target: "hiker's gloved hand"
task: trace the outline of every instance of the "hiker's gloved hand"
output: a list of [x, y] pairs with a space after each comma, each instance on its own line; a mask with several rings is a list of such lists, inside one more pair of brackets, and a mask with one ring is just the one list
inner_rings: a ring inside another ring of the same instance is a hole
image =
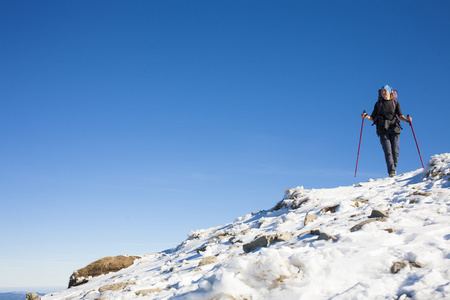
[[412, 119], [409, 115], [406, 119], [408, 123], [411, 123], [412, 121]]
[[364, 118], [367, 116], [367, 112], [366, 114], [365, 112], [361, 114], [361, 117]]

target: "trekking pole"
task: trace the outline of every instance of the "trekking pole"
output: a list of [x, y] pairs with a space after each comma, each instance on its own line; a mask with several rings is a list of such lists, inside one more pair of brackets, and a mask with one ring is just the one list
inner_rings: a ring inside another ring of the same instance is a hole
[[[357, 170], [359, 157], [361, 141], [362, 137], [364, 121], [365, 118], [363, 116], [362, 121], [361, 130], [359, 142], [357, 157], [356, 164], [355, 173], [354, 177], [356, 177]], [[363, 114], [367, 113], [366, 112], [364, 109]]]
[[[412, 124], [412, 122], [408, 122], [412, 130], [412, 131], [415, 141], [419, 155], [422, 165], [423, 169], [424, 167], [424, 166], [422, 158], [419, 147], [414, 131]], [[407, 118], [409, 118], [409, 114], [408, 113]]]

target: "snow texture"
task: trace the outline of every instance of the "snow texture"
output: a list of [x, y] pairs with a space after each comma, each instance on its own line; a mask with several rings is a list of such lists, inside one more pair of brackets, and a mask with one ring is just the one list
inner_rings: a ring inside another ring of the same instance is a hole
[[[222, 226], [201, 230], [192, 231], [187, 239], [175, 248], [158, 253], [144, 255], [127, 269], [93, 278], [86, 284], [43, 296], [43, 300], [64, 299], [221, 299], [284, 299], [450, 299], [450, 153], [433, 156], [425, 168], [391, 178], [371, 180], [351, 186], [328, 189], [306, 189], [299, 187], [287, 190], [283, 199], [272, 209], [246, 215], [238, 218], [233, 222]], [[281, 233], [291, 233], [282, 239], [273, 238], [270, 244], [247, 253], [243, 251], [243, 246], [263, 236], [274, 236]], [[305, 225], [306, 215], [315, 216]], [[119, 287], [117, 291], [107, 288], [112, 286]], [[320, 239], [320, 235], [334, 237]], [[202, 260], [209, 263], [199, 265]]]

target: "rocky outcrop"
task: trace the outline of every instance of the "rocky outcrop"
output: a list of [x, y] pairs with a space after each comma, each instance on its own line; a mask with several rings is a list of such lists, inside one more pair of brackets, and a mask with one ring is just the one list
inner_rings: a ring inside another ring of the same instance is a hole
[[32, 292], [34, 293], [30, 293], [26, 294], [26, 300], [40, 300], [41, 298], [41, 296], [36, 293]]
[[446, 154], [436, 155], [432, 156], [430, 160], [425, 168], [424, 173], [425, 178], [429, 178], [433, 181], [444, 177], [450, 175], [450, 170], [448, 167], [446, 163], [450, 158], [450, 153], [444, 153]]
[[292, 209], [297, 209], [304, 204], [311, 200], [311, 198], [307, 196], [304, 195], [304, 191], [303, 187], [298, 187], [294, 189], [286, 189], [284, 198], [272, 209], [275, 211], [279, 210], [283, 208]]
[[70, 278], [68, 287], [77, 286], [88, 282], [90, 277], [95, 277], [112, 272], [116, 272], [122, 269], [127, 268], [133, 264], [135, 260], [139, 258], [138, 256], [122, 256], [110, 257], [106, 257], [98, 260], [81, 269], [78, 270], [73, 273]]

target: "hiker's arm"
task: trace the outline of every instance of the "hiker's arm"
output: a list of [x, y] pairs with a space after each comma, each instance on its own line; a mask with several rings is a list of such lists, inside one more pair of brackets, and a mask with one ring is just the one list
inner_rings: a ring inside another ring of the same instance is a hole
[[399, 116], [400, 120], [410, 123], [412, 122], [412, 118], [410, 117], [406, 118], [404, 115], [400, 115], [402, 116]]
[[366, 113], [362, 113], [361, 117], [362, 117], [370, 121], [374, 120], [373, 119], [371, 116]]

